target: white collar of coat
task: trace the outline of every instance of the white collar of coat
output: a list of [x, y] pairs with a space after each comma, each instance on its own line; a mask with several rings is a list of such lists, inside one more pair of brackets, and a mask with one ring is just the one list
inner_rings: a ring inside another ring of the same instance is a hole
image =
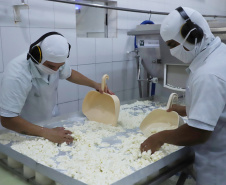
[[192, 62], [189, 67], [189, 71], [194, 72], [201, 66], [205, 63], [204, 62], [213, 51], [221, 45], [221, 39], [218, 37], [216, 37], [208, 47], [196, 56]]
[[32, 60], [31, 62], [31, 59], [29, 59], [31, 72], [32, 78], [42, 78], [41, 74], [40, 73]]

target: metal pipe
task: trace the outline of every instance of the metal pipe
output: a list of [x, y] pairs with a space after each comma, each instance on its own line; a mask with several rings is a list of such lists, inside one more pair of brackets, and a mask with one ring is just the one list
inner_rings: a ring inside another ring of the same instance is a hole
[[[154, 14], [163, 15], [167, 15], [170, 13], [165, 12], [151, 11], [134, 9], [119, 7], [114, 7], [102, 5], [96, 4], [92, 4], [86, 3], [76, 2], [73, 0], [47, 0], [45, 1], [60, 2], [58, 3], [74, 4], [84, 6], [99, 8], [109, 9], [116, 10], [132, 12], [141, 13]], [[216, 18], [217, 17], [222, 18], [226, 18], [226, 16], [222, 15], [203, 15], [203, 17], [212, 17]]]
[[141, 71], [140, 66], [140, 58], [141, 58], [138, 54], [138, 50], [136, 50], [136, 56], [135, 56], [137, 64], [137, 79], [139, 90], [139, 97], [142, 98], [142, 85], [140, 79], [140, 75]]

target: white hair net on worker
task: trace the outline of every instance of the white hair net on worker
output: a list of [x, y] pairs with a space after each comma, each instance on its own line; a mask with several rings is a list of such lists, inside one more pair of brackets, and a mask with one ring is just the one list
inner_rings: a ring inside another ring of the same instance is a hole
[[[178, 43], [182, 44], [185, 38], [183, 38], [180, 32], [182, 25], [186, 23], [184, 19], [177, 10], [173, 10], [164, 20], [162, 23], [160, 31], [161, 37], [162, 37], [164, 41], [173, 40], [177, 41]], [[191, 9], [192, 8], [183, 7], [184, 10], [189, 17], [190, 17], [191, 21], [198, 25], [198, 26], [202, 28], [204, 35], [204, 36], [201, 42], [197, 43], [197, 45], [195, 50], [196, 55], [197, 55], [208, 46], [211, 41], [215, 38], [211, 31], [207, 22], [201, 14], [195, 10]], [[186, 41], [183, 45], [185, 47], [189, 50], [195, 49], [194, 48], [194, 44], [192, 44]]]
[[67, 41], [63, 36], [59, 35], [52, 35], [50, 36], [49, 36], [42, 41], [40, 45], [42, 52], [42, 59], [41, 63], [42, 65], [45, 61], [49, 61], [55, 63], [61, 63], [66, 62], [67, 57], [69, 53], [69, 46]]

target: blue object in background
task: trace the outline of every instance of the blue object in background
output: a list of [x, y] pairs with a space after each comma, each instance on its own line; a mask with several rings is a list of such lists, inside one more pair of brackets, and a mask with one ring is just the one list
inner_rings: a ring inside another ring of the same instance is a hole
[[151, 92], [151, 96], [154, 96], [155, 95], [155, 91], [156, 85], [155, 83], [152, 83]]
[[[141, 25], [148, 24], [154, 24], [154, 22], [149, 20], [146, 20], [142, 22]], [[136, 42], [136, 35], [135, 37], [134, 44], [134, 48], [137, 49], [138, 48]]]
[[78, 10], [80, 10], [81, 6], [79, 5], [75, 5], [75, 9]]

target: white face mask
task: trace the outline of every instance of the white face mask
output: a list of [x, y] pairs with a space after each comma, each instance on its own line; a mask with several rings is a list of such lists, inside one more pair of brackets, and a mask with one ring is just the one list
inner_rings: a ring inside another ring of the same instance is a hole
[[187, 51], [185, 50], [183, 46], [185, 42], [190, 34], [195, 28], [191, 30], [187, 35], [182, 43], [174, 48], [170, 49], [170, 51], [171, 55], [182, 61], [184, 63], [191, 63], [196, 56], [197, 55], [196, 52], [197, 44], [197, 40], [196, 38], [195, 45], [195, 46], [193, 50]]
[[37, 64], [39, 65], [36, 65], [38, 69], [44, 73], [45, 74], [50, 75], [55, 73], [59, 70], [55, 71], [47, 67], [42, 64]]

